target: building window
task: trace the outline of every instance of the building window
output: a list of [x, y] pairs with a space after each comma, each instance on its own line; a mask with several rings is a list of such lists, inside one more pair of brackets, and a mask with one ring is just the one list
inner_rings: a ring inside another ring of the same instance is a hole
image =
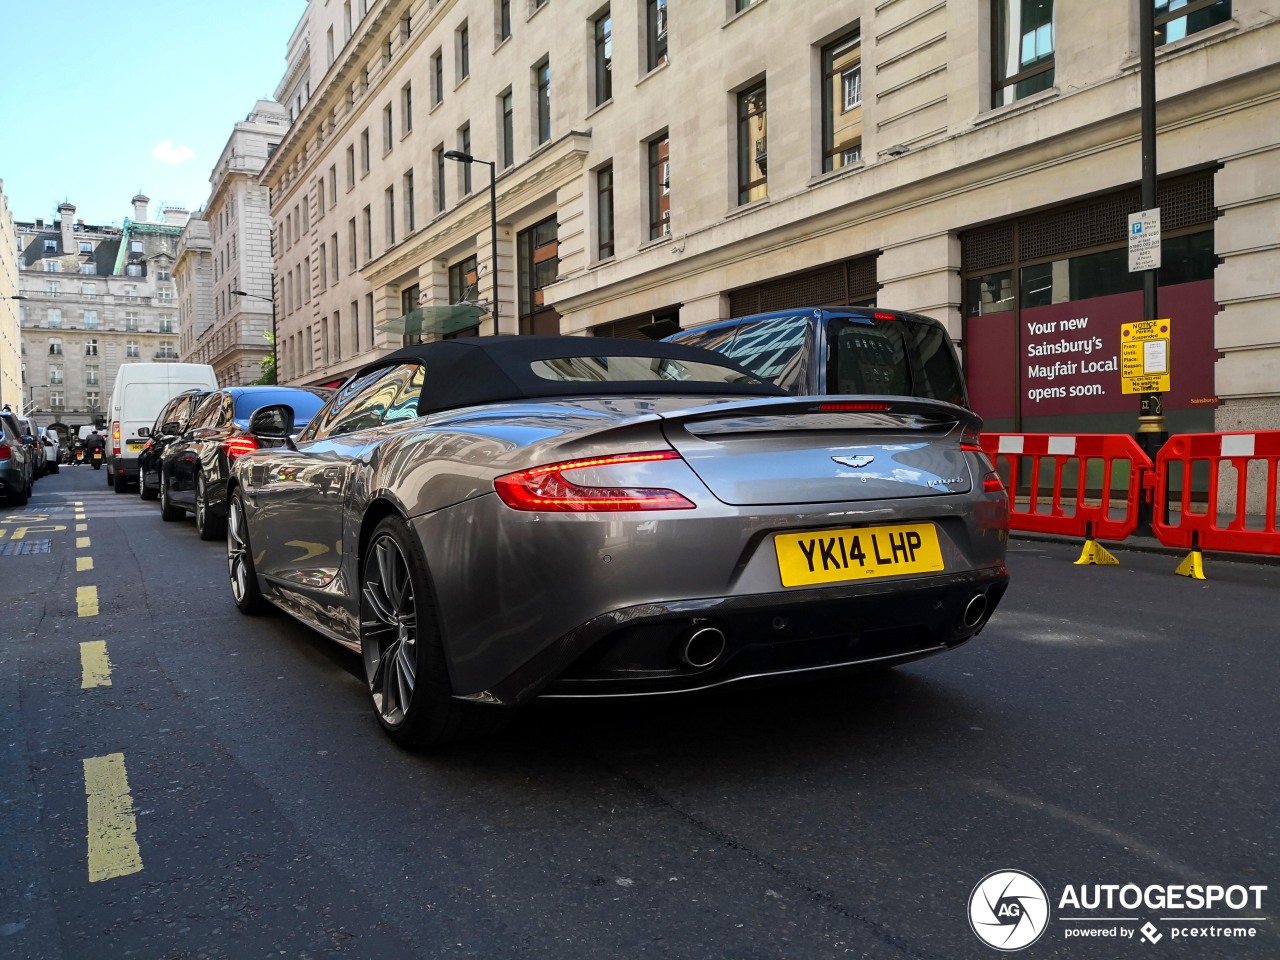
[[[464, 153], [470, 155], [471, 151], [471, 131], [469, 123], [458, 130], [458, 140], [459, 150]], [[472, 190], [472, 164], [468, 163], [459, 164], [462, 169], [461, 180], [463, 196], [469, 196]]]
[[347, 190], [353, 189], [355, 185], [355, 150], [354, 145], [348, 145], [346, 154]]
[[64, 407], [64, 394], [60, 392], [49, 391], [49, 400], [51, 408], [56, 409], [60, 409]]
[[51, 365], [48, 370], [50, 385], [62, 385], [64, 382], [64, 368], [60, 365]]
[[432, 101], [434, 107], [442, 102], [444, 96], [443, 81], [443, 61], [442, 50], [438, 49], [431, 55], [432, 85]]
[[81, 241], [79, 244], [79, 252], [83, 254], [92, 253], [93, 248], [90, 242]]
[[551, 138], [551, 87], [549, 61], [547, 61], [535, 68], [535, 78], [537, 109], [537, 144], [547, 143]]
[[138, 277], [142, 276], [142, 267], [138, 264], [126, 264], [126, 275], [132, 277]]
[[647, 68], [651, 71], [668, 61], [668, 21], [667, 0], [646, 0], [647, 50]]
[[449, 267], [448, 273], [449, 283], [449, 303], [454, 304], [466, 302], [475, 302], [477, 291], [478, 273], [476, 256], [472, 255], [459, 263]]
[[502, 165], [504, 169], [512, 166], [514, 162], [513, 105], [513, 94], [509, 89], [500, 96]]
[[363, 208], [362, 214], [363, 222], [364, 258], [366, 262], [372, 259], [372, 229], [371, 206], [368, 205]]
[[97, 271], [97, 268], [95, 264], [91, 262], [86, 262], [79, 265], [79, 273], [85, 275], [96, 275]]
[[614, 229], [613, 168], [611, 163], [597, 170], [596, 178], [598, 247], [597, 254], [599, 259], [603, 260], [614, 256], [615, 252]]
[[60, 281], [48, 280], [50, 281], [46, 281], [46, 292], [55, 297], [60, 296]]
[[100, 376], [99, 367], [95, 364], [90, 364], [85, 366], [85, 379], [86, 385], [95, 386], [100, 384]]
[[353, 24], [351, 0], [345, 0], [343, 11], [344, 41], [349, 40], [352, 34], [352, 28]]
[[395, 207], [394, 186], [386, 188], [384, 195], [385, 200], [386, 234], [386, 240], [388, 247], [394, 245], [396, 241], [395, 222]]
[[100, 391], [86, 391], [86, 405], [88, 409], [93, 410], [100, 408]]
[[735, 12], [741, 12], [749, 8], [755, 4], [758, 0], [735, 0]]
[[370, 136], [369, 129], [365, 128], [362, 132], [360, 137], [361, 151], [361, 171], [362, 175], [366, 175], [370, 172], [371, 164]]
[[544, 309], [544, 289], [558, 278], [558, 245], [557, 222], [554, 216], [520, 233], [517, 238], [519, 277], [519, 309], [521, 316], [521, 333], [534, 333], [533, 314]]
[[404, 207], [405, 231], [410, 234], [415, 228], [414, 175], [412, 169], [404, 174], [402, 188]]
[[648, 183], [649, 205], [649, 236], [651, 240], [670, 235], [670, 182], [669, 137], [666, 133], [648, 143], [648, 160], [649, 174]]
[[322, 243], [319, 247], [319, 271], [318, 284], [321, 291], [327, 289], [328, 285], [328, 271], [327, 266], [328, 262], [327, 251], [327, 245]]
[[130, 252], [139, 254], [143, 252], [143, 243], [139, 240], [132, 240], [130, 243]]
[[394, 137], [393, 128], [393, 114], [392, 105], [388, 103], [383, 110], [384, 155], [392, 150]]
[[317, 179], [318, 205], [317, 203], [318, 213], [318, 219], [322, 219], [326, 210], [325, 195], [326, 191], [324, 178], [322, 176]]
[[412, 90], [411, 83], [406, 83], [401, 91], [402, 127], [402, 134], [407, 134], [413, 129], [412, 102]]
[[46, 260], [44, 263], [46, 272], [61, 272], [61, 266], [59, 262], [55, 260]]
[[[156, 278], [158, 281], [169, 282], [172, 280], [172, 275], [170, 271], [165, 269], [159, 269], [156, 274]], [[234, 236], [233, 241], [234, 243]]]
[[83, 311], [83, 325], [86, 330], [98, 328], [98, 318], [96, 310], [91, 310], [87, 309]]
[[[337, 200], [337, 176], [336, 163], [330, 166], [329, 175], [329, 199], [330, 207], [336, 206]], [[233, 250], [233, 257], [235, 253], [236, 238], [233, 234], [232, 240]]]
[[98, 356], [98, 342], [96, 338], [91, 338], [85, 342], [85, 356]]
[[137, 311], [126, 311], [125, 316], [124, 324], [126, 332], [135, 332], [138, 330], [139, 316]]
[[335, 58], [335, 43], [333, 30], [330, 26], [326, 32], [326, 67], [331, 66]]
[[738, 95], [738, 204], [743, 204], [767, 197], [767, 133], [766, 84], [762, 82], [757, 86]]
[[140, 353], [139, 342], [131, 340], [126, 342], [126, 357], [135, 359], [140, 357]]
[[62, 317], [61, 309], [57, 308], [53, 308], [48, 311], [47, 316], [47, 323], [50, 328], [60, 328]]
[[594, 43], [595, 75], [594, 102], [598, 106], [612, 98], [611, 65], [612, 61], [611, 16], [607, 9], [604, 14], [594, 21]]
[[53, 239], [45, 239], [43, 242], [44, 252], [49, 253], [54, 253], [58, 252], [58, 241]]
[[826, 172], [860, 161], [862, 157], [862, 136], [860, 38], [858, 32], [854, 31], [823, 48], [823, 146], [822, 171]]
[[435, 191], [434, 204], [435, 212], [439, 213], [445, 210], [447, 205], [445, 160], [443, 144], [434, 148], [433, 155], [435, 170]]
[[999, 107], [1052, 87], [1054, 82], [1054, 51], [1053, 0], [993, 0], [992, 85], [992, 107]]
[[156, 356], [157, 359], [178, 359], [178, 354], [172, 341], [161, 341]]
[[349, 271], [354, 273], [358, 267], [357, 238], [357, 228], [355, 218], [350, 218], [348, 226]]
[[50, 338], [48, 342], [49, 344], [49, 354], [59, 356], [63, 354], [63, 346], [61, 338]]
[[468, 78], [470, 74], [469, 51], [469, 28], [467, 20], [457, 30], [457, 77], [459, 83]]
[[175, 331], [174, 321], [172, 317], [167, 315], [162, 315], [159, 319], [159, 331], [162, 333], [174, 333]]
[[359, 354], [360, 350], [359, 315], [359, 301], [353, 300], [350, 304], [351, 330], [353, 353]]
[[1229, 20], [1231, 16], [1231, 0], [1153, 0], [1154, 10], [1155, 42], [1157, 46], [1177, 41], [1207, 28]]
[[498, 42], [508, 39], [512, 34], [510, 0], [498, 0], [497, 18], [498, 24]]

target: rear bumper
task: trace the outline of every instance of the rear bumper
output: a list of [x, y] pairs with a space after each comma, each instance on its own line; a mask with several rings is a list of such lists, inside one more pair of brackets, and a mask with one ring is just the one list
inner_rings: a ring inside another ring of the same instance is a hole
[[128, 482], [136, 482], [139, 475], [138, 459], [136, 455], [131, 457], [120, 455], [109, 457], [109, 466], [113, 475], [119, 477], [123, 475]]
[[[687, 694], [730, 685], [786, 680], [813, 674], [877, 669], [926, 657], [962, 644], [982, 630], [1006, 590], [1009, 580], [1003, 564], [959, 573], [791, 592], [646, 604], [617, 610], [591, 620], [559, 639], [494, 687], [465, 698], [514, 706], [539, 697], [614, 697]], [[685, 637], [702, 627], [713, 627], [724, 636], [724, 652], [713, 663], [700, 669], [681, 662], [678, 652]], [[978, 594], [984, 597], [982, 616], [964, 622], [966, 608]]]

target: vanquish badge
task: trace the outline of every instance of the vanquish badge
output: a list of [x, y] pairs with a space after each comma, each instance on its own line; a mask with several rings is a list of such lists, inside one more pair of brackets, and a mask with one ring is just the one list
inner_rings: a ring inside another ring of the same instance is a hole
[[976, 885], [969, 898], [969, 921], [974, 934], [987, 945], [1001, 951], [1010, 952], [1024, 949], [1037, 941], [1048, 927], [1049, 903], [1045, 889], [1030, 875], [1018, 870], [1001, 870], [987, 875]]
[[861, 468], [866, 466], [873, 462], [874, 456], [860, 455], [858, 456], [838, 456], [832, 457], [832, 460], [840, 464], [853, 468]]

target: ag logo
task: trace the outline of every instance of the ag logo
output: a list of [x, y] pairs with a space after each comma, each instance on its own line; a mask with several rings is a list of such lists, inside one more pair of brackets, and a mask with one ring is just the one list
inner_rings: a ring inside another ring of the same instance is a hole
[[864, 455], [857, 455], [855, 456], [833, 456], [831, 459], [837, 463], [857, 469], [868, 465], [874, 461], [874, 456]]
[[1010, 952], [1026, 948], [1038, 940], [1047, 927], [1049, 916], [1048, 897], [1043, 887], [1031, 875], [1015, 870], [1003, 870], [990, 873], [976, 885], [969, 898], [969, 921], [974, 933], [986, 944], [998, 950]]

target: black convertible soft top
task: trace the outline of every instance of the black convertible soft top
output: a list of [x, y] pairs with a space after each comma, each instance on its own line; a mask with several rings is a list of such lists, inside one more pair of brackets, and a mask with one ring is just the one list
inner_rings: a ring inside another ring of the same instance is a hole
[[[424, 363], [427, 375], [419, 404], [419, 415], [476, 405], [526, 399], [624, 395], [670, 395], [787, 396], [786, 391], [759, 378], [728, 358], [707, 349], [657, 341], [573, 336], [507, 336], [462, 338], [405, 347], [365, 366], [354, 375], [353, 380], [383, 368], [408, 362]], [[603, 357], [640, 357], [711, 365], [739, 373], [746, 382], [726, 383], [674, 379], [564, 381], [539, 376], [533, 368], [535, 361]]]

